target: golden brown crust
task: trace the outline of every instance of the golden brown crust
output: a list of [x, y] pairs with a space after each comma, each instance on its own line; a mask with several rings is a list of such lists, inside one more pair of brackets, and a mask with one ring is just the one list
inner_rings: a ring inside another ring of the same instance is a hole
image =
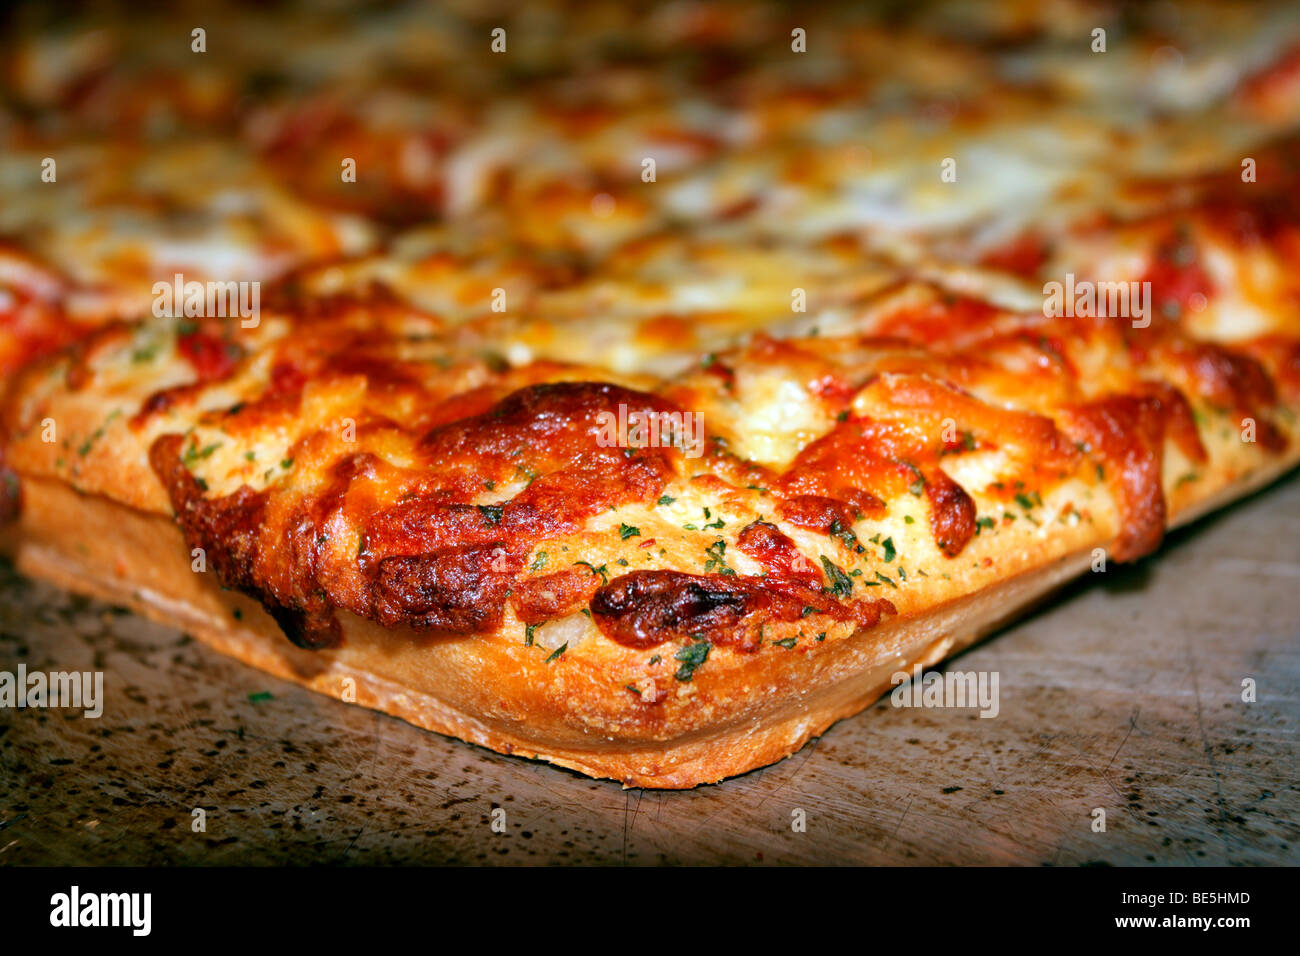
[[409, 633], [386, 631], [355, 617], [344, 621], [346, 641], [342, 648], [311, 652], [291, 646], [256, 602], [219, 588], [212, 577], [190, 571], [184, 544], [174, 526], [161, 517], [138, 513], [102, 499], [76, 496], [57, 484], [29, 483], [27, 518], [17, 555], [20, 570], [127, 607], [195, 635], [217, 649], [265, 671], [335, 697], [378, 709], [420, 726], [507, 753], [537, 758], [633, 786], [676, 788], [711, 782], [759, 767], [792, 753], [835, 721], [863, 709], [889, 687], [893, 673], [932, 664], [982, 636], [1021, 607], [1075, 573], [1091, 556], [1076, 553], [902, 625], [869, 630], [839, 644], [831, 659], [805, 659], [783, 673], [739, 672], [712, 687], [711, 717], [602, 735], [598, 715], [602, 695], [611, 712], [622, 706], [620, 691], [590, 681], [579, 714], [571, 705], [572, 680], [552, 680], [544, 687], [510, 664], [511, 649], [474, 639], [417, 645]]
[[[423, 640], [411, 632], [387, 630], [350, 614], [341, 622], [346, 640], [341, 648], [310, 651], [292, 646], [257, 602], [220, 587], [210, 573], [194, 573], [184, 541], [170, 520], [94, 496], [79, 495], [60, 482], [38, 479], [25, 483], [25, 513], [19, 533], [9, 543], [23, 572], [111, 601], [193, 634], [216, 649], [267, 672], [334, 697], [380, 710], [416, 725], [509, 754], [535, 758], [635, 787], [688, 788], [755, 769], [793, 753], [836, 721], [867, 707], [891, 686], [894, 674], [935, 664], [991, 632], [1095, 562], [1088, 535], [1026, 550], [1016, 568], [994, 585], [832, 641], [822, 654], [746, 658], [740, 666], [710, 673], [707, 711], [677, 710], [670, 719], [651, 724], [617, 721], [626, 706], [625, 692], [592, 668], [582, 675], [537, 667], [518, 645], [474, 638]], [[1185, 509], [1174, 519], [1177, 525], [1275, 479], [1300, 457], [1294, 454]]]

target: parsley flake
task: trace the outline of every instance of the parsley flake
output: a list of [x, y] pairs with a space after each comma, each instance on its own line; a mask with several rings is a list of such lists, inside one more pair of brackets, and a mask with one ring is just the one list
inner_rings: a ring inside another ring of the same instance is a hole
[[711, 644], [706, 640], [698, 640], [680, 649], [673, 658], [682, 663], [674, 675], [678, 681], [687, 682], [691, 681], [695, 670], [704, 664], [708, 657], [711, 649]]
[[839, 597], [847, 597], [852, 593], [853, 585], [852, 579], [824, 555], [820, 559], [830, 585], [825, 590]]
[[607, 567], [604, 563], [600, 566], [595, 566], [589, 562], [585, 561], [575, 561], [573, 565], [581, 565], [587, 567], [592, 573], [600, 576], [602, 580], [602, 584], [608, 584], [608, 579]]

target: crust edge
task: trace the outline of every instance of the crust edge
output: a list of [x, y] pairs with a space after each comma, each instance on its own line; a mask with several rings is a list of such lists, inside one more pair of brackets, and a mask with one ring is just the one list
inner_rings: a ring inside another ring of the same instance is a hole
[[[869, 640], [875, 649], [896, 648], [897, 654], [876, 654], [872, 664], [776, 708], [762, 719], [739, 721], [659, 741], [604, 739], [575, 747], [559, 713], [533, 712], [511, 725], [476, 714], [438, 695], [349, 662], [291, 646], [253, 600], [215, 587], [209, 576], [189, 575], [182, 536], [167, 516], [140, 512], [108, 499], [79, 495], [58, 481], [28, 480], [23, 483], [27, 505], [23, 524], [0, 537], [0, 551], [11, 552], [21, 573], [126, 607], [160, 623], [192, 633], [209, 647], [268, 673], [335, 698], [385, 712], [414, 725], [507, 754], [541, 760], [594, 777], [614, 779], [629, 787], [684, 789], [742, 774], [788, 757], [839, 720], [864, 710], [893, 686], [892, 674], [935, 664], [1001, 628], [1090, 566], [1091, 548], [1073, 551], [968, 595], [876, 627], [857, 639]], [[1179, 514], [1172, 525], [1181, 525], [1274, 481], [1293, 466], [1290, 460], [1262, 469]], [[383, 663], [385, 633], [375, 625], [354, 617], [343, 624], [356, 659]], [[424, 667], [463, 667], [464, 659], [438, 646], [427, 649]], [[180, 595], [165, 582], [174, 581], [179, 561], [192, 592]], [[121, 532], [111, 538], [86, 532], [106, 523]], [[134, 556], [135, 567], [121, 567], [123, 549]], [[153, 538], [146, 548], [132, 538]]]

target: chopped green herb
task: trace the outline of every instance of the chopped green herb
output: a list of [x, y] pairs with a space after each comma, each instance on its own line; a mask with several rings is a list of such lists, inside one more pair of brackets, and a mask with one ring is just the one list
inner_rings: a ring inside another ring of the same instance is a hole
[[545, 663], [549, 663], [560, 657], [567, 649], [567, 641], [546, 658]]
[[641, 534], [639, 528], [622, 523], [621, 522], [619, 530], [620, 538], [625, 541], [630, 538]]
[[884, 553], [883, 559], [885, 563], [889, 563], [893, 561], [896, 554], [896, 550], [891, 536], [882, 542]]
[[710, 643], [706, 640], [698, 640], [682, 648], [674, 655], [674, 659], [681, 663], [674, 676], [679, 681], [687, 682], [691, 681], [695, 670], [704, 664], [708, 657], [711, 649]]
[[830, 584], [828, 588], [824, 589], [839, 597], [848, 597], [852, 592], [853, 582], [842, 570], [823, 555], [820, 560]]
[[663, 495], [658, 500], [657, 504], [660, 506], [668, 506], [674, 503], [675, 499], [674, 497], [667, 495]]
[[1037, 492], [1026, 494], [1022, 492], [1015, 495], [1015, 500], [1020, 507], [1027, 511], [1032, 510], [1036, 505], [1041, 507], [1042, 503], [1041, 498]]
[[602, 584], [608, 584], [607, 566], [603, 564], [598, 567], [586, 561], [577, 561], [572, 564], [586, 566], [592, 573], [600, 576], [602, 580]]
[[716, 570], [723, 575], [734, 575], [735, 571], [728, 566], [725, 559], [726, 543], [724, 539], [718, 538], [713, 544], [706, 549], [707, 560], [704, 567], [706, 573]]
[[844, 527], [840, 522], [838, 518], [831, 520], [828, 530], [830, 536], [838, 538], [847, 546], [859, 553], [866, 551], [859, 543], [856, 535], [851, 527]]
[[492, 525], [498, 525], [503, 515], [503, 505], [478, 505], [477, 509], [487, 522]]
[[214, 443], [205, 447], [200, 450], [195, 442], [189, 447], [182, 457], [183, 462], [187, 464], [191, 464], [199, 460], [208, 458], [219, 448], [221, 447], [221, 443]]
[[777, 640], [772, 642], [775, 646], [780, 646], [787, 649], [793, 649], [796, 645], [797, 639], [793, 637]]

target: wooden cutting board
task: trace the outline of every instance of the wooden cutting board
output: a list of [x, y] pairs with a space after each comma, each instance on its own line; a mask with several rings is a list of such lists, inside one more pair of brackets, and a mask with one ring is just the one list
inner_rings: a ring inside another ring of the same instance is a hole
[[[972, 710], [895, 708], [887, 700], [836, 726], [787, 761], [727, 782], [683, 792], [629, 790], [537, 763], [501, 756], [285, 684], [220, 656], [184, 635], [21, 577], [0, 564], [0, 670], [103, 670], [107, 703], [99, 720], [68, 709], [0, 710], [0, 864], [546, 863], [1300, 864], [1300, 770], [1297, 766], [1297, 718], [1300, 714], [1300, 474], [1285, 482], [1171, 537], [1157, 558], [1078, 582], [1041, 611], [949, 663], [948, 668], [999, 673], [1000, 714], [983, 720]], [[1246, 677], [1257, 682], [1256, 702], [1241, 700]], [[206, 833], [192, 830], [195, 808], [204, 810]], [[1105, 832], [1093, 830], [1098, 807], [1105, 811]]]

